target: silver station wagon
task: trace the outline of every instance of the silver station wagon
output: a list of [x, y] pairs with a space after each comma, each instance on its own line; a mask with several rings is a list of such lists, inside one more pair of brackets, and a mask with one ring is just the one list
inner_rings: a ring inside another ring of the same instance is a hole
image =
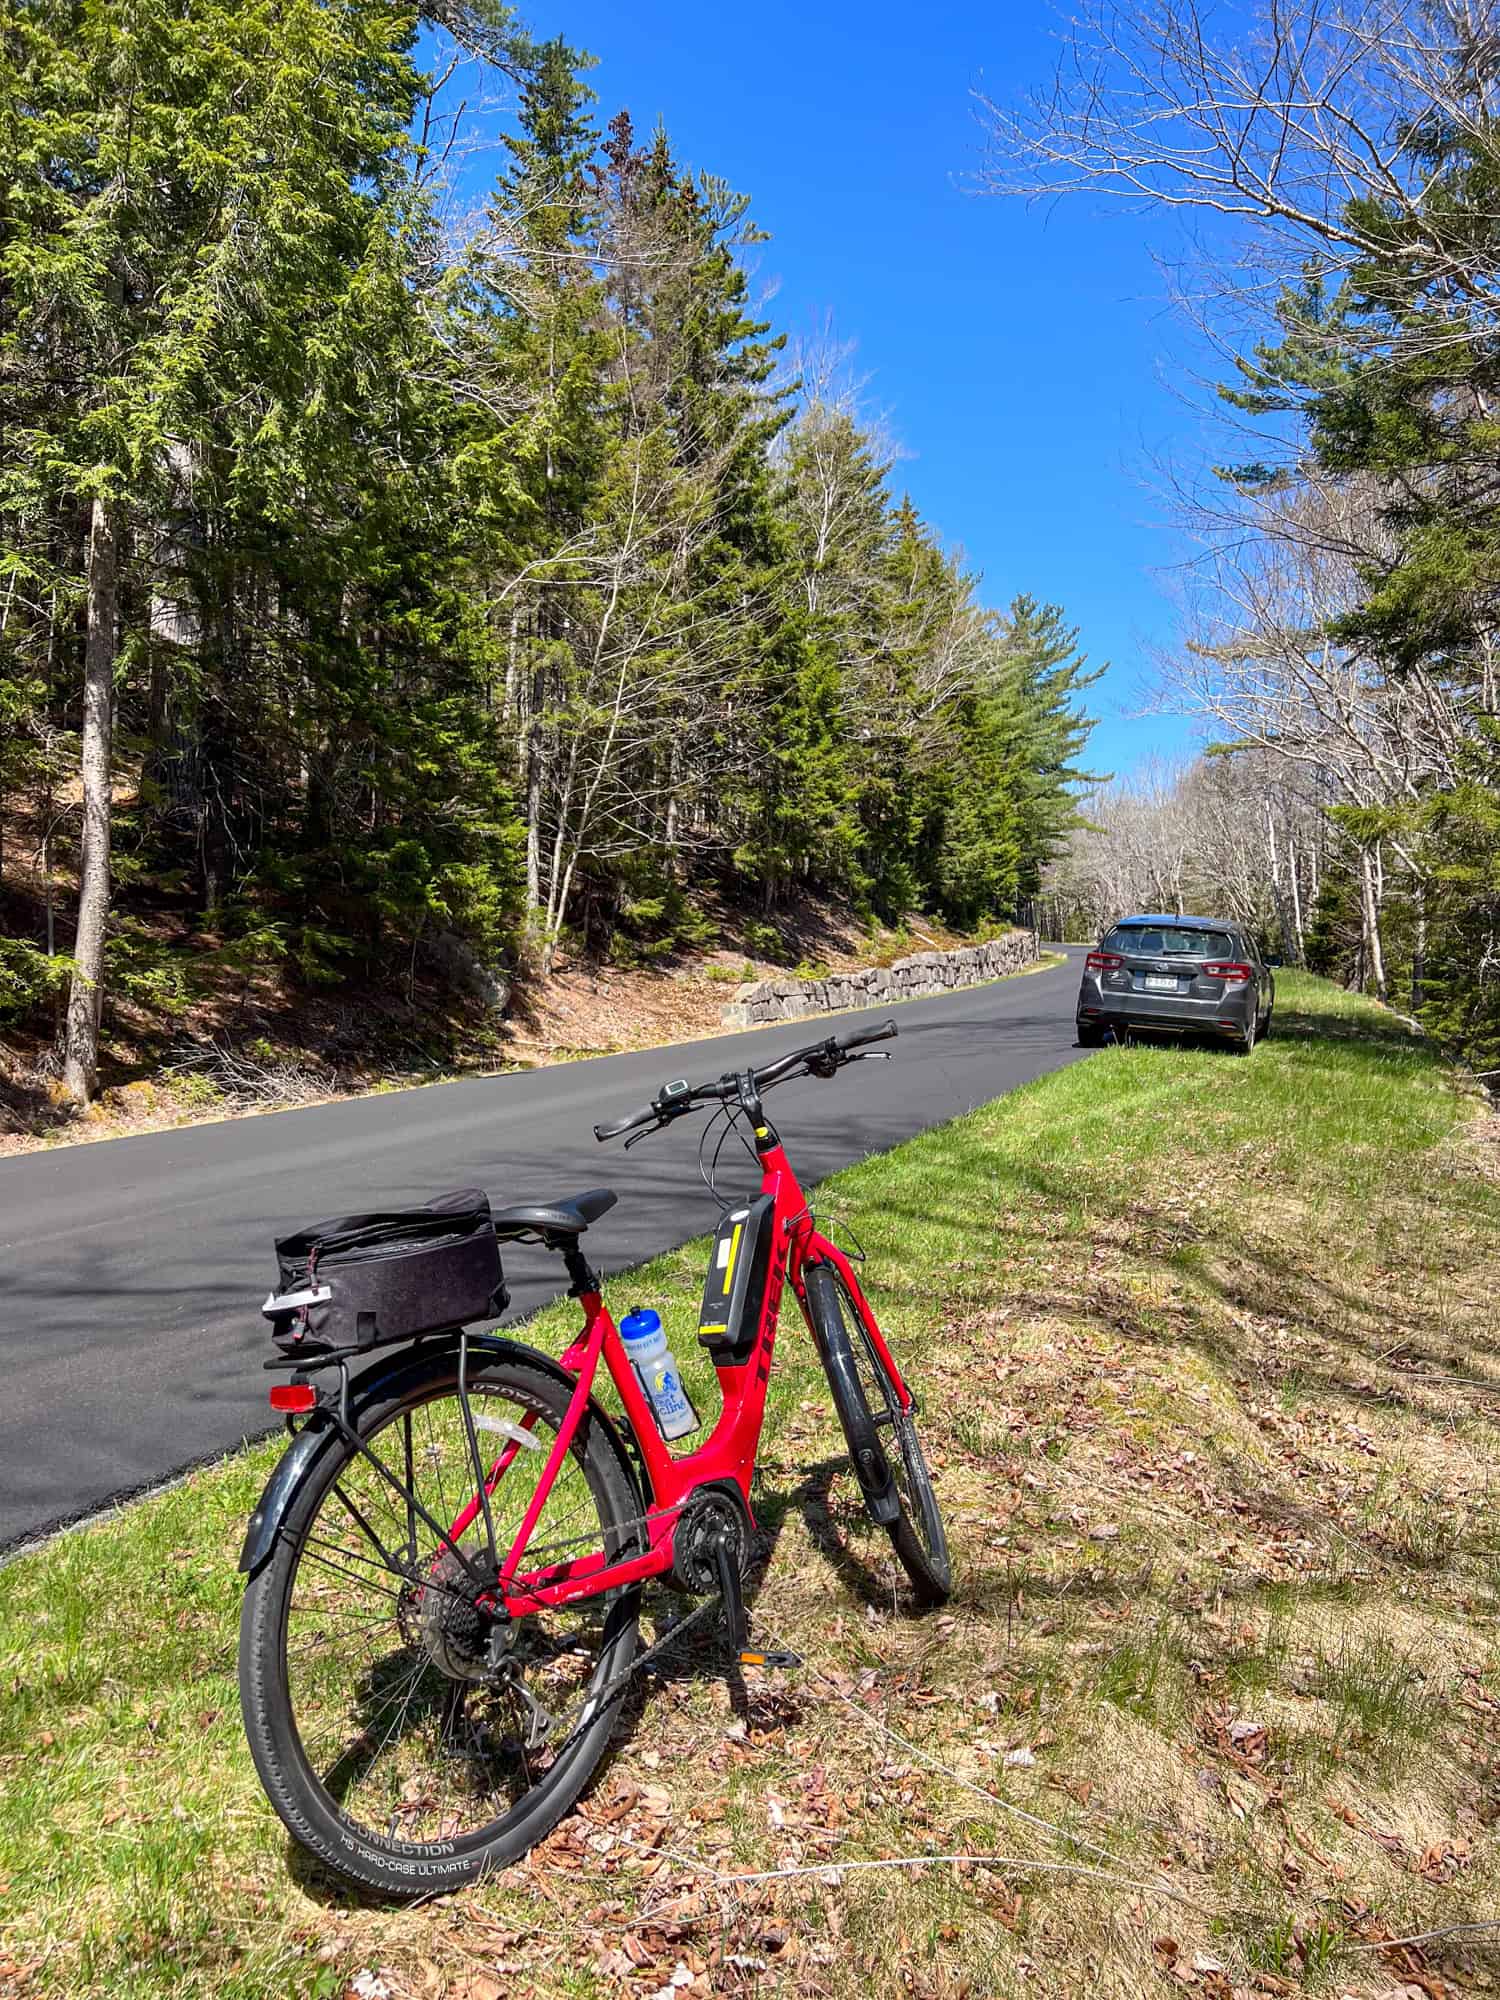
[[1274, 975], [1254, 940], [1241, 928], [1223, 919], [1186, 916], [1141, 915], [1122, 918], [1087, 956], [1077, 1004], [1077, 1038], [1081, 1045], [1092, 1046], [1133, 1029], [1196, 1033], [1226, 1041], [1247, 1055], [1270, 1025], [1275, 999]]

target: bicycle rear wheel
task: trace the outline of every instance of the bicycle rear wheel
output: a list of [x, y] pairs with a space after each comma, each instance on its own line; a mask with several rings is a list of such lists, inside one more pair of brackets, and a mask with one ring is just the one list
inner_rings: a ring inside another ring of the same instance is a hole
[[944, 1523], [917, 1433], [914, 1410], [904, 1408], [896, 1385], [871, 1334], [866, 1314], [835, 1266], [823, 1262], [807, 1268], [806, 1293], [816, 1339], [854, 1467], [870, 1514], [884, 1527], [921, 1603], [942, 1604], [951, 1595], [952, 1575]]
[[[603, 1753], [619, 1709], [614, 1687], [636, 1653], [639, 1587], [631, 1586], [507, 1623], [488, 1620], [470, 1574], [405, 1496], [447, 1527], [477, 1490], [454, 1353], [443, 1353], [375, 1393], [354, 1418], [367, 1453], [334, 1436], [292, 1502], [276, 1549], [247, 1585], [240, 1629], [240, 1689], [249, 1748], [268, 1798], [295, 1839], [333, 1871], [369, 1892], [401, 1898], [458, 1888], [521, 1858], [570, 1808]], [[471, 1350], [467, 1384], [470, 1413], [490, 1457], [516, 1438], [532, 1437], [495, 1488], [491, 1509], [499, 1548], [515, 1534], [567, 1409], [568, 1391], [555, 1372], [510, 1343], [504, 1350]], [[539, 1564], [601, 1547], [614, 1559], [638, 1533], [639, 1504], [619, 1454], [586, 1413], [527, 1547]], [[488, 1543], [480, 1520], [460, 1540], [465, 1559], [482, 1571]]]

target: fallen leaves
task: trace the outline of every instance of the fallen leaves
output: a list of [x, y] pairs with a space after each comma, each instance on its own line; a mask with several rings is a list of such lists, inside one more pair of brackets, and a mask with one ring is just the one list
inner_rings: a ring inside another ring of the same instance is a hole
[[481, 1972], [464, 1977], [453, 1991], [453, 2000], [508, 2000], [507, 1990], [497, 1978], [490, 1974]]

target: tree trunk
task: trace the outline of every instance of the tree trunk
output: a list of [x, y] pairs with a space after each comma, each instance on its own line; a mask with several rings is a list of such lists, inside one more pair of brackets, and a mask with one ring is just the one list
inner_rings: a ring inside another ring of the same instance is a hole
[[118, 524], [105, 501], [94, 498], [87, 561], [87, 614], [81, 766], [83, 813], [78, 920], [74, 951], [75, 967], [68, 1002], [63, 1078], [63, 1091], [74, 1103], [87, 1104], [96, 1090], [105, 940], [110, 901], [111, 761], [118, 568]]
[[679, 823], [679, 806], [678, 789], [680, 770], [680, 757], [679, 740], [674, 736], [669, 743], [668, 754], [667, 789], [668, 794], [664, 826], [664, 839], [667, 873], [673, 880], [679, 877], [677, 846]]
[[513, 721], [516, 711], [519, 664], [519, 631], [520, 613], [519, 608], [513, 608], [510, 615], [507, 644], [503, 715], [506, 722]]
[[46, 955], [51, 960], [56, 954], [55, 918], [50, 848], [52, 826], [48, 822], [42, 836], [39, 852], [43, 880], [46, 944]]
[[1387, 999], [1387, 984], [1379, 926], [1379, 900], [1377, 895], [1375, 863], [1370, 847], [1365, 846], [1360, 849], [1361, 865], [1361, 899], [1364, 967], [1378, 999], [1383, 1002]]
[[1288, 835], [1288, 869], [1292, 902], [1295, 944], [1294, 963], [1299, 966], [1305, 965], [1305, 950], [1302, 908], [1298, 875], [1298, 859], [1293, 836]]
[[1428, 929], [1425, 890], [1425, 883], [1419, 878], [1414, 882], [1413, 891], [1415, 910], [1414, 939], [1411, 978], [1411, 1005], [1413, 1014], [1419, 1014], [1425, 999], [1425, 966]]
[[543, 799], [544, 757], [542, 714], [545, 695], [544, 669], [539, 662], [532, 672], [525, 743], [526, 791], [526, 899], [528, 914], [534, 919], [541, 907], [541, 816]]

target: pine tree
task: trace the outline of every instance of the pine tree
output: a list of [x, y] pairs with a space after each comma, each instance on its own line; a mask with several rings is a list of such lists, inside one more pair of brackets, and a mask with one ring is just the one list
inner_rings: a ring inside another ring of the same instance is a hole
[[[207, 901], [222, 900], [230, 857], [242, 858], [257, 815], [246, 811], [242, 775], [254, 758], [238, 705], [257, 648], [248, 568], [263, 573], [266, 540], [321, 519], [323, 498], [356, 469], [361, 482], [379, 475], [361, 449], [365, 402], [391, 379], [387, 362], [411, 308], [403, 251], [413, 228], [407, 131], [419, 85], [411, 14], [376, 5], [351, 13], [300, 0], [269, 15], [246, 0], [221, 0], [182, 16], [120, 0], [81, 19], [68, 7], [29, 8], [6, 43], [7, 89], [15, 162], [7, 195], [6, 306], [0, 348], [17, 391], [0, 504], [30, 530], [34, 566], [65, 591], [81, 566], [86, 628], [82, 670], [84, 830], [74, 984], [69, 1004], [65, 1084], [80, 1099], [94, 1089], [110, 892], [111, 747], [121, 635], [153, 593], [152, 546], [164, 522], [189, 517], [186, 587], [200, 606], [187, 669], [201, 802], [199, 845]], [[70, 392], [40, 391], [35, 380], [40, 356]]]

